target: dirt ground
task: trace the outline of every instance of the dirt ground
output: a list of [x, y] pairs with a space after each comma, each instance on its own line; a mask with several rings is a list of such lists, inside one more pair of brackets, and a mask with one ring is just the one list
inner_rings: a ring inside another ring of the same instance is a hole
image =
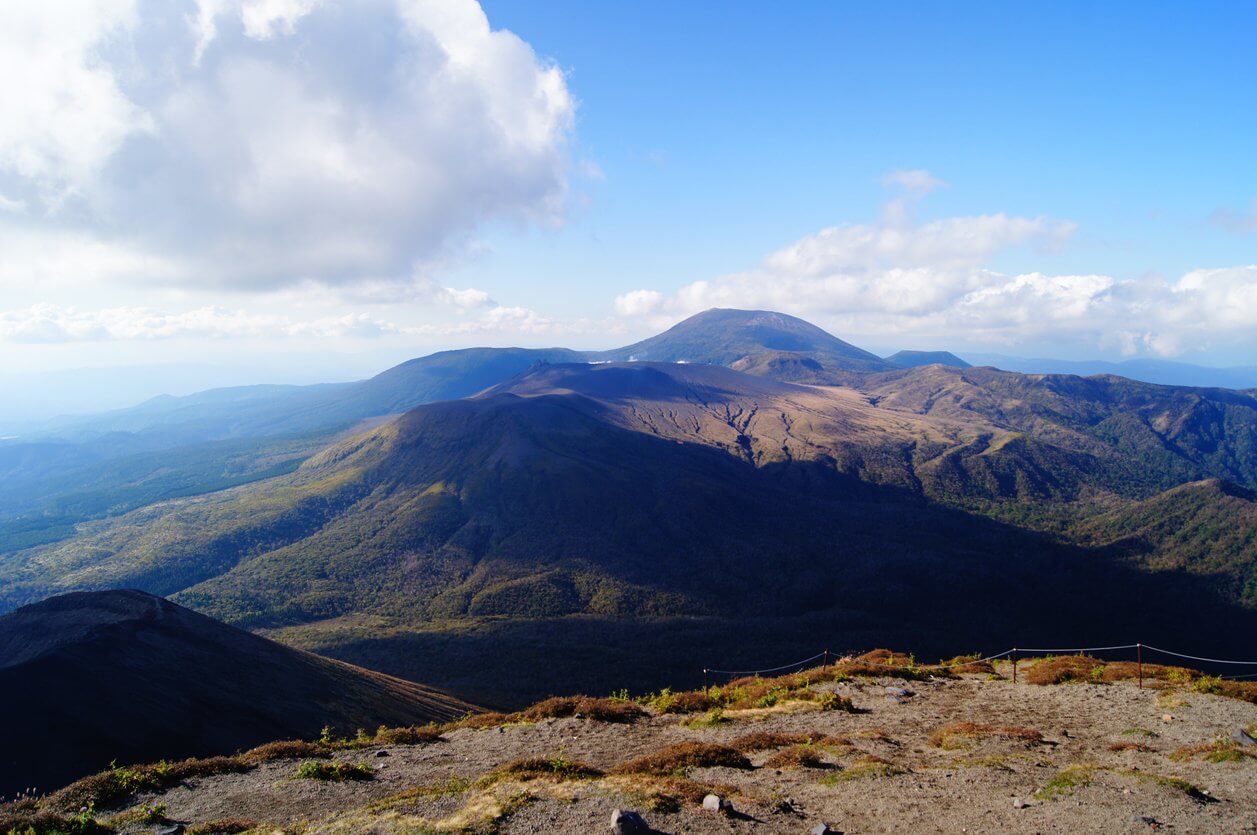
[[[263, 833], [400, 833], [469, 830], [514, 833], [609, 833], [613, 809], [636, 809], [660, 832], [809, 832], [822, 821], [838, 832], [1143, 832], [1155, 829], [1202, 833], [1257, 832], [1257, 756], [1219, 762], [1169, 757], [1180, 747], [1210, 743], [1257, 723], [1257, 705], [1213, 695], [1137, 688], [1133, 683], [1039, 686], [975, 677], [917, 682], [871, 679], [822, 685], [850, 697], [861, 713], [818, 710], [813, 702], [791, 702], [761, 711], [728, 711], [723, 722], [707, 727], [686, 727], [695, 716], [652, 715], [630, 725], [569, 718], [480, 730], [460, 729], [433, 743], [374, 747], [336, 754], [340, 760], [370, 764], [373, 779], [331, 782], [296, 777], [299, 761], [273, 761], [247, 773], [198, 778], [159, 794], [137, 797], [128, 809], [161, 803], [170, 819], [192, 823], [221, 819], [248, 819]], [[752, 769], [698, 768], [687, 777], [701, 784], [723, 784], [734, 812], [707, 812], [693, 796], [675, 808], [652, 798], [652, 779], [635, 776], [556, 781], [548, 778], [476, 782], [494, 768], [518, 758], [564, 758], [606, 771], [626, 761], [687, 740], [724, 743], [754, 731], [809, 732], [849, 740], [814, 746], [822, 767], [792, 768], [764, 766], [775, 750], [751, 753]], [[931, 733], [956, 721], [1039, 731], [1043, 741], [996, 735], [931, 742]], [[907, 687], [912, 696], [891, 696], [886, 688]], [[153, 832], [153, 825], [132, 825], [126, 832]]]

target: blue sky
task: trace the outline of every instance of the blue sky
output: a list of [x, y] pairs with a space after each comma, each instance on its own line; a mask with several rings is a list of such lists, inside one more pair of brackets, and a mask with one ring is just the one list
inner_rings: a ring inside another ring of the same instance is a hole
[[251, 368], [260, 380], [359, 376], [418, 353], [476, 343], [602, 347], [635, 340], [708, 306], [772, 307], [803, 316], [872, 351], [914, 347], [1072, 358], [1153, 356], [1217, 364], [1257, 363], [1257, 66], [1252, 58], [1253, 4], [1053, 3], [613, 3], [443, 0], [70, 0], [63, 4], [9, 3], [0, 10], [0, 69], [9, 80], [0, 115], [0, 362], [6, 371], [189, 363]]
[[1071, 245], [1050, 256], [1018, 252], [992, 262], [1001, 269], [1107, 273], [1130, 278], [1255, 262], [1257, 237], [1231, 234], [1209, 220], [1220, 207], [1243, 211], [1257, 195], [1257, 66], [1251, 54], [1257, 7], [1251, 4], [1053, 3], [1030, 4], [782, 3], [769, 13], [762, 3], [663, 3], [619, 4], [486, 2], [491, 20], [515, 31], [566, 68], [579, 103], [578, 146], [606, 172], [607, 182], [590, 186], [592, 202], [564, 232], [561, 252], [554, 235], [494, 237], [505, 258], [474, 273], [488, 287], [507, 286], [521, 268], [543, 283], [561, 262], [592, 276], [559, 301], [576, 309], [649, 281], [676, 284], [745, 269], [771, 251], [821, 226], [874, 219], [886, 195], [879, 179], [886, 170], [923, 168], [951, 184], [930, 196], [922, 215], [940, 217], [991, 212], [1072, 219], [1080, 225]]

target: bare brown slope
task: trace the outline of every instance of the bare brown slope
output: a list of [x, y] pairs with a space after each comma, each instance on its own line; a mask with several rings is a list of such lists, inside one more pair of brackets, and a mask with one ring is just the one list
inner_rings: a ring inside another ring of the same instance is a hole
[[281, 736], [315, 737], [325, 724], [346, 729], [447, 720], [473, 708], [440, 691], [297, 650], [226, 625], [138, 590], [68, 594], [23, 608], [0, 618], [0, 716], [8, 717], [0, 769], [0, 795], [33, 786], [49, 787], [101, 768], [114, 759], [130, 762], [228, 753]]

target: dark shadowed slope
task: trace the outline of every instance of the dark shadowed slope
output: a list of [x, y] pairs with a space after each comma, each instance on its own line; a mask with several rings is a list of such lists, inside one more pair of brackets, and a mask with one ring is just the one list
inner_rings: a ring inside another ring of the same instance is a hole
[[931, 351], [903, 350], [884, 358], [888, 363], [899, 368], [909, 368], [935, 364], [963, 368], [972, 367], [969, 363], [949, 351]]
[[890, 365], [875, 355], [856, 347], [801, 319], [777, 312], [724, 309], [711, 309], [690, 317], [661, 334], [631, 345], [591, 356], [601, 360], [627, 361], [685, 362], [733, 366], [738, 363], [753, 363], [764, 355], [811, 360], [827, 370], [866, 371], [888, 369]]
[[32, 786], [50, 788], [107, 766], [111, 760], [139, 762], [232, 752], [273, 739], [316, 736], [325, 724], [347, 730], [381, 724], [405, 725], [450, 719], [469, 710], [471, 706], [439, 691], [299, 651], [226, 625], [138, 590], [68, 594], [23, 608], [0, 618], [0, 715], [5, 717], [4, 745], [0, 749], [0, 795]]

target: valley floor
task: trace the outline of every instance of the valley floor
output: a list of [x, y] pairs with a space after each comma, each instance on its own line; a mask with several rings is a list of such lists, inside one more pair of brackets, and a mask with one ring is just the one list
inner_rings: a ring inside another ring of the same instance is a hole
[[[367, 764], [371, 778], [338, 782], [297, 778], [298, 759], [270, 761], [246, 773], [198, 777], [158, 795], [141, 795], [113, 822], [126, 832], [152, 832], [153, 826], [124, 823], [146, 805], [164, 804], [167, 818], [191, 823], [231, 819], [256, 823], [262, 832], [327, 833], [470, 831], [576, 833], [607, 832], [613, 809], [634, 809], [660, 832], [807, 832], [822, 821], [841, 832], [1137, 832], [1160, 826], [1179, 832], [1257, 832], [1257, 757], [1234, 734], [1257, 723], [1257, 704], [1169, 687], [1139, 690], [1134, 683], [1035, 685], [1010, 682], [1004, 664], [994, 674], [910, 682], [886, 678], [859, 678], [813, 685], [849, 697], [861, 713], [818, 709], [817, 702], [784, 700], [767, 709], [726, 710], [723, 715], [655, 713], [627, 725], [572, 717], [450, 731], [437, 741], [411, 745], [373, 745], [333, 755], [342, 762]], [[610, 773], [616, 766], [682, 742], [730, 743], [755, 732], [810, 735], [822, 739], [804, 748], [819, 756], [813, 767], [793, 767], [775, 758], [783, 749], [741, 745], [754, 768], [699, 767], [667, 776]], [[733, 814], [703, 811], [701, 797], [713, 785], [733, 802]], [[529, 758], [553, 765], [552, 773], [538, 776], [525, 767], [490, 775], [506, 763]], [[1182, 750], [1227, 741], [1203, 751]]]

